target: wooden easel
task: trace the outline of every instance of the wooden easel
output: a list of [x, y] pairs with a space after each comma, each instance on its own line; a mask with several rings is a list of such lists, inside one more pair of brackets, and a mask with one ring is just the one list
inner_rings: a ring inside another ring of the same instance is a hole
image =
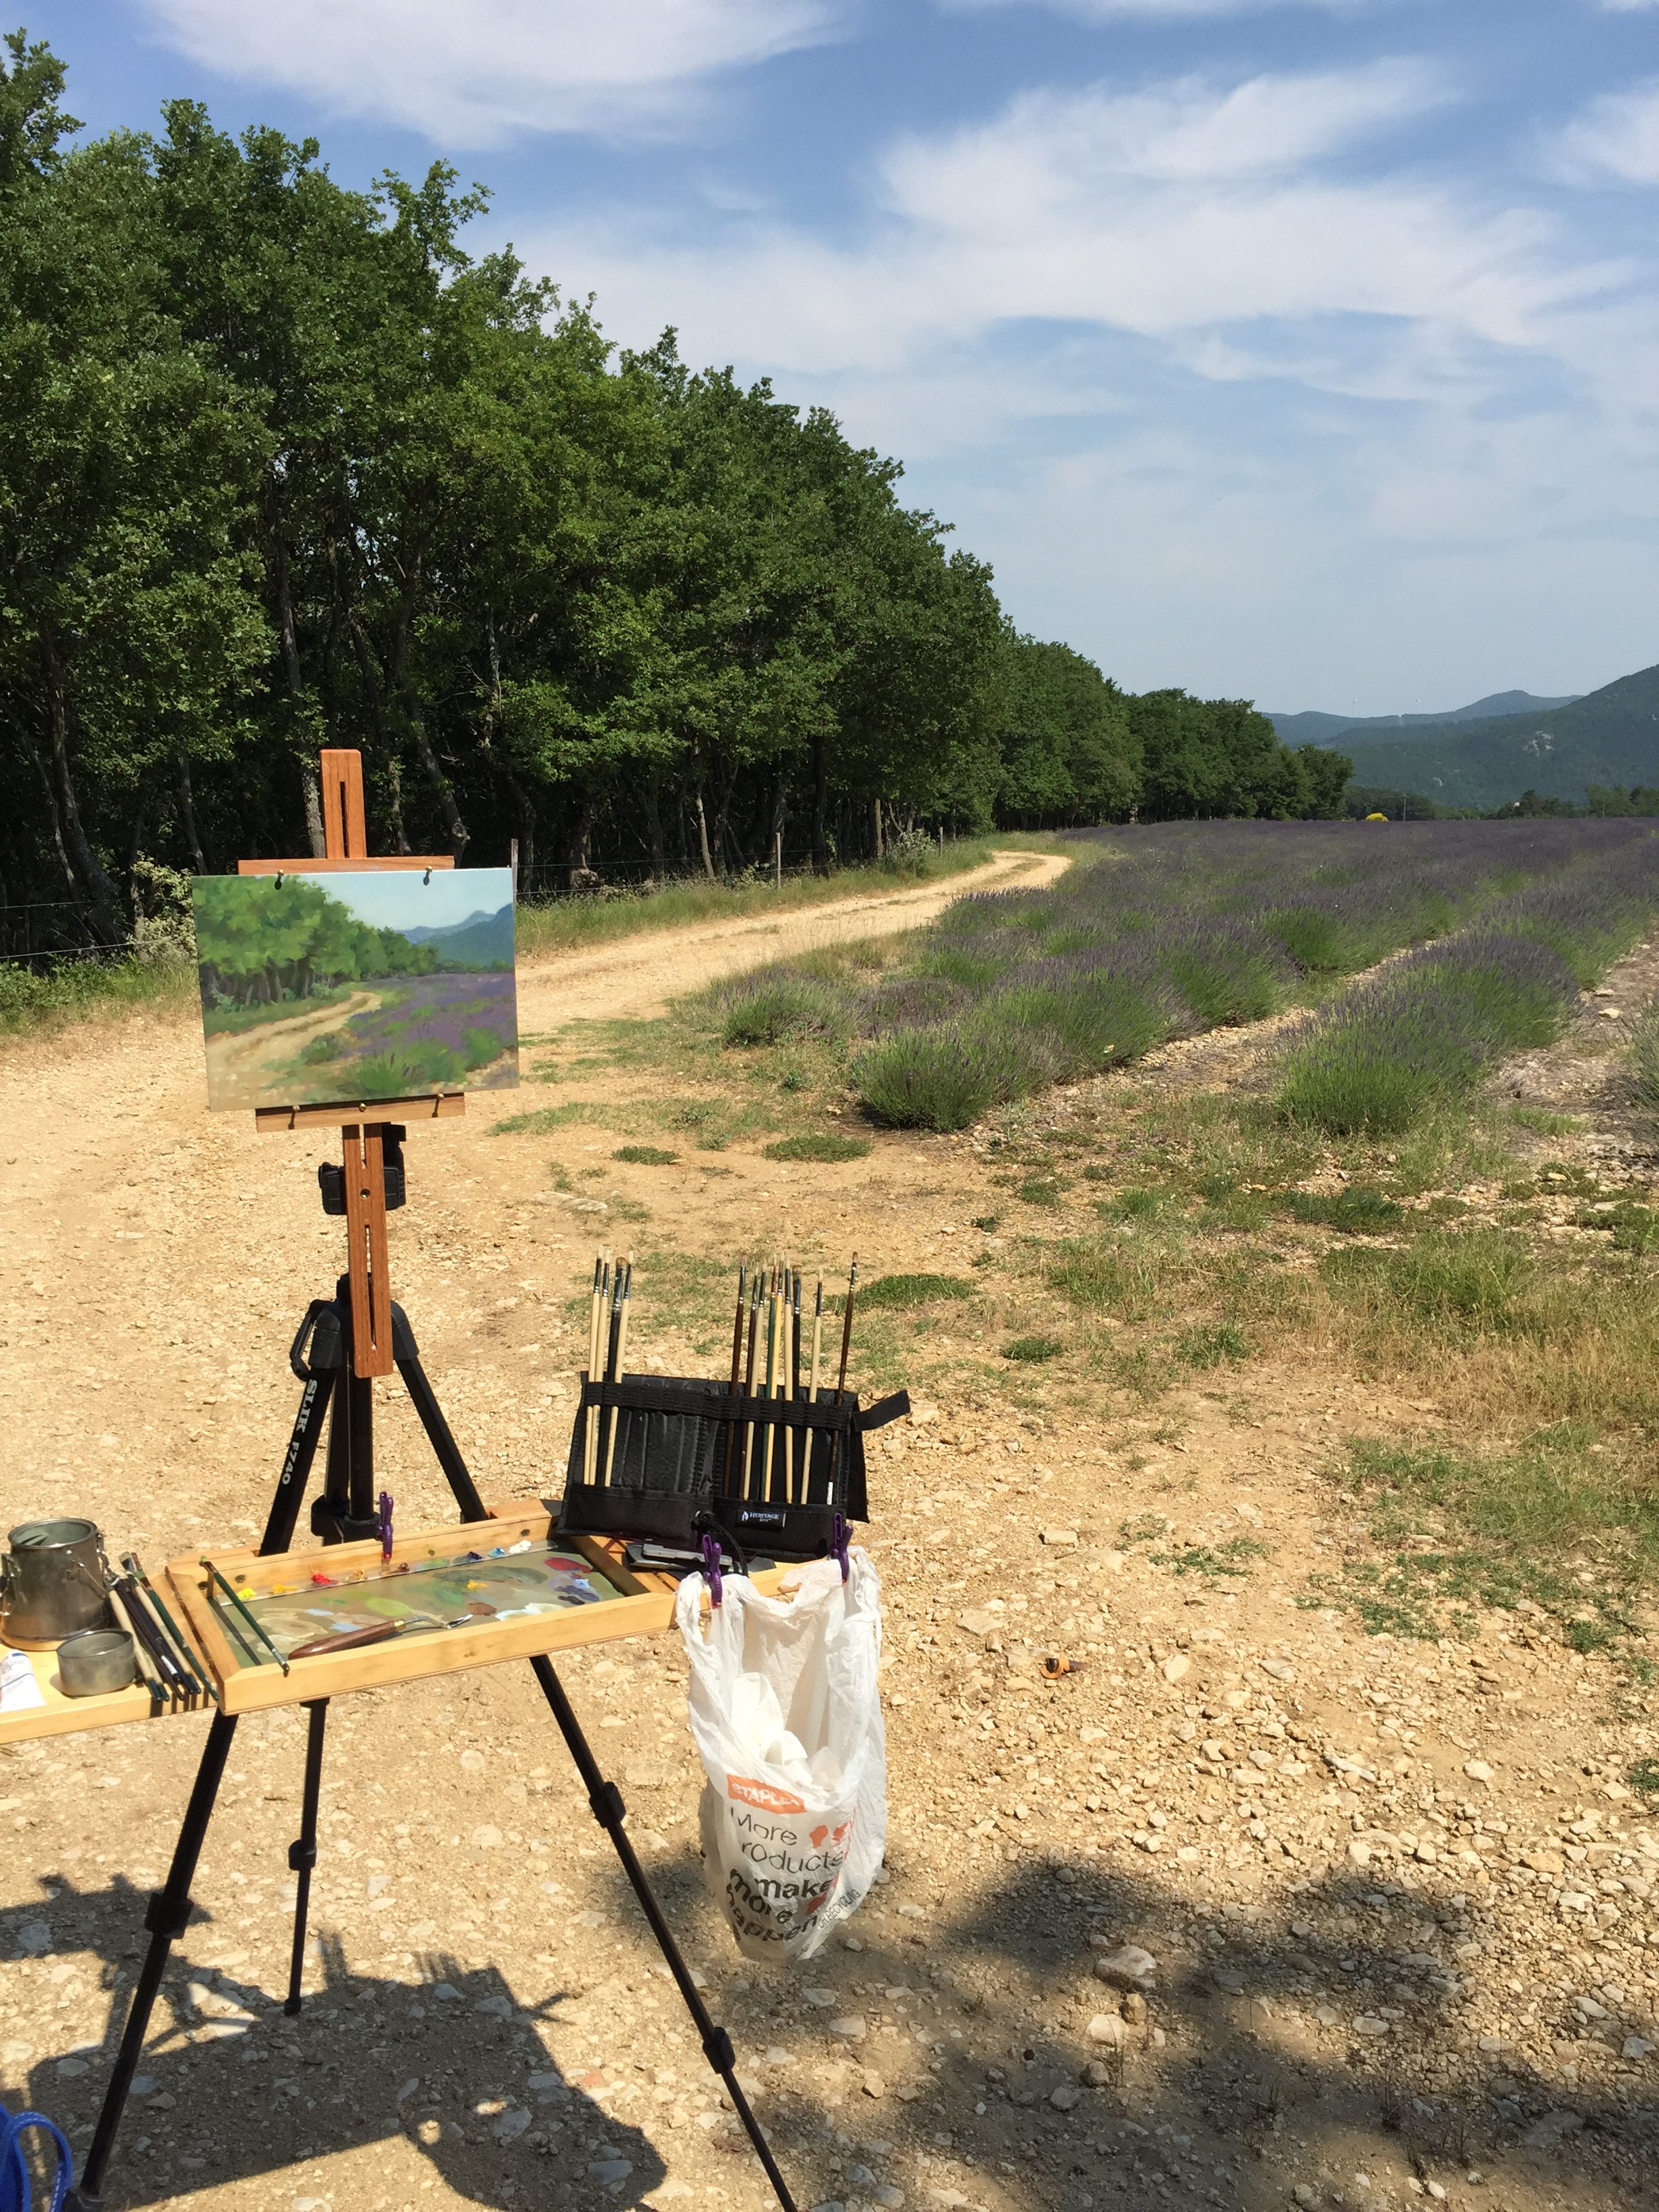
[[[394, 1368], [389, 1281], [384, 1151], [386, 1130], [395, 1122], [447, 1117], [465, 1113], [465, 1094], [460, 1091], [376, 1103], [377, 1121], [368, 1121], [368, 1105], [255, 1109], [255, 1128], [263, 1134], [305, 1127], [339, 1126], [342, 1129], [354, 1372], [360, 1379], [390, 1374]], [[240, 860], [237, 871], [241, 875], [453, 869], [452, 855], [370, 856], [368, 852], [362, 757], [356, 750], [325, 748], [320, 756], [325, 858]]]
[[[407, 1319], [390, 1298], [384, 1152], [393, 1127], [390, 1120], [370, 1122], [367, 1101], [356, 1106], [255, 1109], [258, 1130], [342, 1126], [349, 1264], [332, 1300], [313, 1300], [289, 1355], [303, 1393], [258, 1556], [289, 1553], [324, 1419], [332, 1401], [326, 1493], [313, 1504], [312, 1529], [331, 1545], [371, 1537], [376, 1527], [373, 1510], [372, 1393], [375, 1376], [399, 1372], [457, 1502], [463, 1524], [491, 1519], [427, 1380]], [[94, 2212], [173, 1944], [185, 1933], [192, 1907], [190, 1890], [238, 1724], [238, 1699], [221, 1690], [164, 1888], [153, 1894], [144, 1923], [150, 1937], [80, 2184], [68, 2202], [80, 2212]], [[754, 2147], [783, 2212], [797, 2209], [738, 2077], [732, 2039], [710, 2015], [625, 1831], [623, 1795], [604, 1775], [543, 1645], [528, 1661], [582, 1780], [594, 1818], [605, 1828], [698, 2033], [702, 2046]], [[239, 863], [240, 873], [451, 867], [449, 856], [367, 857], [360, 753], [328, 749], [321, 756], [327, 858]], [[299, 2014], [310, 1878], [314, 1865], [328, 1691], [321, 1680], [310, 1698], [299, 1694], [308, 1717], [300, 1835], [288, 1854], [297, 1891], [287, 2014]], [[465, 1111], [459, 1093], [375, 1103], [379, 1115], [439, 1119]], [[349, 1669], [354, 1687], [363, 1670]]]

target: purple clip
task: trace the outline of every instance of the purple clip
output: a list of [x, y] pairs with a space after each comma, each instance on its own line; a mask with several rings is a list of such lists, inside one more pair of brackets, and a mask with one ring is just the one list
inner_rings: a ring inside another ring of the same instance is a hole
[[389, 1491], [381, 1491], [379, 1495], [377, 1528], [383, 1564], [389, 1563], [393, 1546], [393, 1496]]
[[849, 1541], [851, 1528], [838, 1509], [833, 1517], [830, 1553], [839, 1562], [843, 1583], [850, 1577]]
[[719, 1538], [711, 1532], [706, 1532], [702, 1537], [701, 1548], [705, 1577], [708, 1586], [711, 1607], [718, 1607], [722, 1603], [723, 1583], [721, 1569], [721, 1548]]

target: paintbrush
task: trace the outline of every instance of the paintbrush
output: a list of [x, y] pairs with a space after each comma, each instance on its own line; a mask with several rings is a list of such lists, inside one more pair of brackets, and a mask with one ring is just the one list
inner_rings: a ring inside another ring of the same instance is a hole
[[[775, 1381], [777, 1376], [779, 1311], [778, 1270], [772, 1271], [768, 1303], [766, 1377], [764, 1395], [769, 1401], [775, 1395]], [[760, 1496], [763, 1500], [769, 1500], [775, 1436], [774, 1425], [768, 1421], [765, 1427], [762, 1461]]]
[[[589, 1343], [586, 1379], [590, 1385], [599, 1381], [599, 1344], [606, 1283], [606, 1261], [604, 1254], [596, 1255], [590, 1303]], [[589, 1486], [592, 1484], [597, 1443], [598, 1407], [590, 1404], [586, 1409], [583, 1435], [583, 1482]]]
[[[728, 1395], [735, 1397], [738, 1393], [740, 1385], [744, 1311], [747, 1281], [746, 1259], [740, 1261], [734, 1315]], [[737, 1428], [735, 1422], [726, 1424], [726, 1436], [722, 1486], [723, 1494], [730, 1496]]]
[[[816, 1404], [818, 1399], [823, 1334], [823, 1282], [820, 1277], [816, 1285], [810, 1381], [809, 1402]], [[805, 1432], [804, 1448], [805, 1455], [802, 1474], [802, 1502], [810, 1502], [811, 1469], [811, 1451], [816, 1440], [815, 1432], [810, 1429]]]
[[[621, 1328], [623, 1283], [623, 1267], [620, 1260], [612, 1266], [610, 1289], [608, 1328], [605, 1346], [603, 1381], [615, 1381], [619, 1332]], [[600, 1455], [608, 1468], [611, 1440], [614, 1436], [616, 1408], [604, 1407], [601, 1413]], [[601, 1480], [596, 1463], [596, 1480]]]
[[[611, 1381], [618, 1383], [622, 1376], [622, 1364], [625, 1356], [631, 1304], [631, 1280], [633, 1261], [630, 1253], [623, 1269], [617, 1323], [613, 1332]], [[605, 1480], [608, 1487], [612, 1475], [621, 1408], [613, 1407], [611, 1410]]]
[[216, 1698], [208, 1670], [179, 1627], [135, 1553], [122, 1556], [121, 1565], [132, 1579], [146, 1607], [158, 1620], [165, 1646], [174, 1657], [193, 1703], [196, 1697]]
[[144, 1653], [150, 1673], [155, 1675], [169, 1704], [176, 1709], [180, 1704], [192, 1707], [196, 1701], [196, 1686], [189, 1681], [159, 1626], [145, 1607], [136, 1581], [130, 1576], [118, 1580], [111, 1594], [112, 1601], [118, 1601], [124, 1609], [124, 1620], [134, 1635], [136, 1646]]
[[855, 1254], [852, 1260], [844, 1311], [844, 1318], [837, 1386], [837, 1396], [845, 1391], [854, 1316], [855, 1291], [858, 1277], [857, 1260]]
[[[764, 1271], [757, 1268], [750, 1285], [750, 1297], [744, 1389], [745, 1397], [752, 1395], [757, 1356], [757, 1344], [759, 1310], [763, 1290]], [[750, 1419], [744, 1422], [744, 1429], [741, 1494], [745, 1499], [750, 1497], [754, 1443], [754, 1423]]]
[[150, 1699], [152, 1718], [171, 1700], [161, 1680], [160, 1670], [148, 1646], [138, 1633], [118, 1581], [107, 1591], [108, 1601], [118, 1626], [124, 1629], [132, 1640], [137, 1673]]

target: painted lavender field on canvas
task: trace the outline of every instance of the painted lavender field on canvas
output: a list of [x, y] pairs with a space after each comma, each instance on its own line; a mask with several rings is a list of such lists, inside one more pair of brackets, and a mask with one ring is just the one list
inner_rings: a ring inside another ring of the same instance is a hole
[[513, 896], [510, 871], [501, 869], [202, 878], [194, 884], [194, 905], [210, 1108], [218, 1109], [362, 1103], [458, 1090], [511, 1088], [518, 1080]]

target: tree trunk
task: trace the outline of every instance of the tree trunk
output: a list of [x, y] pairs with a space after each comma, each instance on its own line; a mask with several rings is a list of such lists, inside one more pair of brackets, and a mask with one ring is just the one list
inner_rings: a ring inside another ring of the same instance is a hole
[[69, 761], [65, 672], [49, 638], [42, 640], [54, 766], [64, 837], [70, 858], [89, 895], [94, 930], [109, 945], [117, 944], [126, 933], [121, 920], [116, 890], [93, 848], [81, 819]]
[[647, 787], [642, 796], [652, 872], [654, 879], [659, 883], [666, 874], [666, 855], [658, 793], [653, 784]]
[[405, 828], [401, 786], [401, 763], [395, 750], [391, 750], [386, 758], [389, 812], [395, 850], [402, 855], [411, 851]]
[[711, 883], [717, 881], [717, 874], [711, 854], [709, 839], [702, 793], [700, 788], [696, 796], [696, 810], [702, 860], [706, 876]]
[[815, 740], [813, 750], [813, 799], [811, 829], [812, 866], [817, 875], [828, 874], [830, 866], [826, 822], [828, 766], [826, 743], [821, 733]]
[[77, 906], [83, 906], [84, 901], [65, 847], [59, 806], [49, 769], [32, 739], [24, 730], [19, 732], [40, 778], [46, 803], [53, 842], [66, 883]]
[[[280, 537], [274, 535], [274, 580], [277, 600], [279, 640], [285, 681], [290, 697], [297, 702], [304, 696], [304, 684], [286, 556]], [[325, 857], [326, 848], [317, 761], [305, 754], [300, 763], [302, 798], [309, 844], [313, 858]]]
[[574, 890], [581, 889], [590, 872], [588, 860], [589, 845], [596, 812], [595, 803], [586, 793], [581, 799], [569, 830], [567, 850], [568, 886]]
[[193, 793], [187, 755], [181, 752], [177, 760], [177, 788], [181, 819], [192, 872], [200, 875], [207, 873], [207, 866], [200, 842], [193, 805]]
[[423, 714], [411, 709], [408, 716], [416, 746], [442, 813], [454, 860], [459, 865], [471, 835], [459, 810], [451, 781], [443, 769], [428, 736]]
[[883, 804], [878, 797], [872, 801], [874, 836], [874, 857], [878, 864], [884, 857]]

